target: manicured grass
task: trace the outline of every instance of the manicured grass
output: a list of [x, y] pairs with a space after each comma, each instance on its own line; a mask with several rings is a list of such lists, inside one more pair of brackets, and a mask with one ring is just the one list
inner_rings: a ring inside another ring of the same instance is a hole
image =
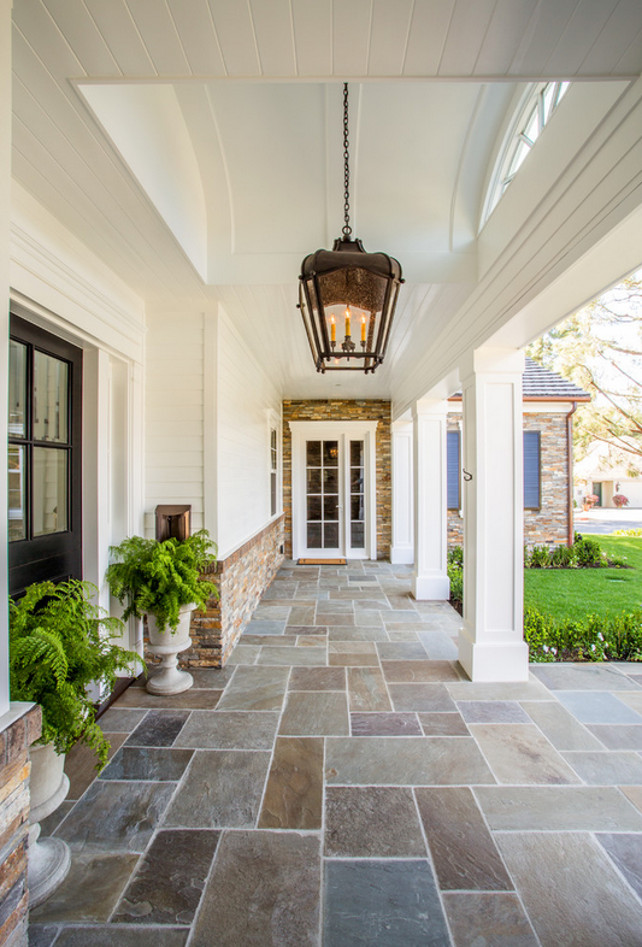
[[612, 616], [642, 607], [642, 537], [608, 536], [595, 536], [606, 555], [625, 558], [631, 569], [526, 569], [524, 573], [524, 588], [525, 604], [536, 608], [541, 612], [560, 620], [565, 618], [578, 619], [590, 614], [605, 616]]

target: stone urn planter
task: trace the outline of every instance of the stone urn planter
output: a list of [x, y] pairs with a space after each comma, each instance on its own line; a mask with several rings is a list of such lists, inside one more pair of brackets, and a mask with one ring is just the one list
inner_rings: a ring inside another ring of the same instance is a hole
[[147, 614], [147, 623], [149, 638], [149, 652], [162, 658], [159, 670], [147, 681], [146, 688], [149, 693], [159, 695], [176, 695], [188, 689], [193, 685], [193, 678], [190, 673], [178, 668], [178, 655], [191, 645], [190, 628], [191, 614], [196, 606], [193, 602], [180, 608], [178, 626], [174, 632], [169, 626], [161, 630], [153, 614]]
[[54, 812], [67, 796], [69, 789], [69, 780], [64, 771], [65, 755], [58, 755], [51, 743], [43, 745], [33, 745], [30, 749], [31, 770], [30, 783], [31, 806], [30, 810], [28, 882], [29, 886], [29, 906], [33, 908], [48, 898], [67, 876], [71, 862], [70, 848], [61, 838], [40, 838], [40, 821]]

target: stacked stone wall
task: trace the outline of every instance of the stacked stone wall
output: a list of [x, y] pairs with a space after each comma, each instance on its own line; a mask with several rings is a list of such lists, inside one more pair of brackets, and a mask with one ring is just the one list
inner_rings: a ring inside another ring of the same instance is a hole
[[203, 577], [211, 580], [218, 590], [218, 597], [212, 596], [205, 610], [193, 612], [190, 631], [192, 642], [190, 649], [183, 654], [181, 662], [186, 667], [223, 667], [240, 636], [247, 625], [263, 594], [272, 581], [283, 560], [283, 531], [284, 517], [280, 516], [249, 541], [223, 560], [219, 561], [214, 571]]
[[391, 409], [389, 401], [379, 400], [287, 400], [283, 402], [283, 502], [285, 518], [285, 554], [292, 557], [292, 446], [288, 421], [378, 421], [375, 440], [376, 468], [377, 553], [378, 559], [388, 559], [390, 555], [391, 539]]
[[9, 947], [27, 947], [28, 891], [27, 869], [28, 865], [29, 787], [30, 765], [28, 751], [31, 744], [41, 735], [41, 711], [37, 705], [14, 705], [12, 710], [17, 707], [23, 708], [0, 734], [0, 943]]

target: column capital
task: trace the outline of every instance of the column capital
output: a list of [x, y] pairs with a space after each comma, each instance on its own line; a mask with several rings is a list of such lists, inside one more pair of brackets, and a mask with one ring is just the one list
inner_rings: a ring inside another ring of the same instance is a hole
[[469, 352], [461, 365], [462, 388], [470, 387], [479, 375], [523, 375], [525, 364], [525, 357], [523, 351], [511, 348], [488, 348], [479, 349]]
[[412, 405], [412, 416], [413, 420], [423, 417], [428, 417], [445, 418], [448, 412], [449, 405], [447, 399], [439, 399], [425, 398], [417, 401]]

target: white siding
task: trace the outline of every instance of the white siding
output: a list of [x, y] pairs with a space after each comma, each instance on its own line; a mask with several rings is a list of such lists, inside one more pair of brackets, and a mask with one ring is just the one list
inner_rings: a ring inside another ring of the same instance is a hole
[[218, 509], [218, 531], [219, 555], [223, 557], [264, 527], [270, 518], [269, 435], [269, 410], [281, 415], [281, 401], [277, 391], [261, 367], [253, 358], [225, 314], [220, 313], [218, 328], [217, 445]]
[[158, 504], [189, 503], [192, 507], [192, 527], [195, 531], [203, 526], [203, 314], [176, 313], [148, 314], [145, 378], [146, 458], [146, 535], [153, 536], [155, 527], [154, 511]]

